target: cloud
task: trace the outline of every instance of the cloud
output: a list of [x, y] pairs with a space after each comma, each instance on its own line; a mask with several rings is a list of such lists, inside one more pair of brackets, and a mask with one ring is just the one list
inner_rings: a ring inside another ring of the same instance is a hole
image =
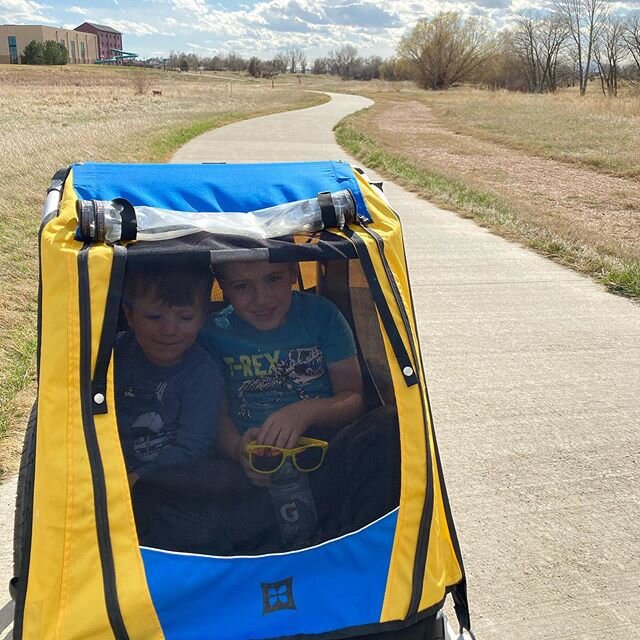
[[119, 20], [107, 19], [105, 24], [125, 34], [139, 36], [159, 35], [160, 31], [155, 27], [147, 23], [141, 22], [135, 22], [127, 20]]
[[45, 14], [43, 10], [52, 8], [50, 6], [38, 3], [32, 0], [0, 0], [0, 22], [4, 23], [17, 24], [25, 23], [30, 24], [38, 23], [55, 24], [58, 20]]
[[325, 13], [330, 21], [340, 24], [357, 25], [362, 28], [389, 28], [398, 26], [400, 23], [396, 14], [382, 9], [378, 5], [371, 3], [355, 3], [345, 2], [345, 3], [325, 7]]

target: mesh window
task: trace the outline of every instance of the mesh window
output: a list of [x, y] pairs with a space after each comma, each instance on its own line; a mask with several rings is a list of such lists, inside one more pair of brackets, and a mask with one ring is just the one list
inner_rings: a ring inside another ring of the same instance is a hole
[[[283, 263], [258, 262], [215, 266], [217, 278], [199, 298], [210, 274], [209, 264], [180, 265], [179, 274], [163, 271], [154, 279], [150, 275], [161, 264], [158, 259], [147, 261], [140, 282], [132, 287], [136, 269], [128, 268], [124, 300], [129, 328], [124, 325], [115, 346], [117, 415], [140, 544], [161, 549], [217, 555], [255, 555], [307, 547], [363, 528], [397, 507], [399, 498], [399, 437], [394, 395], [376, 310], [362, 269], [357, 259]], [[283, 446], [278, 439], [295, 433], [304, 428], [295, 446]], [[206, 318], [199, 332], [198, 311], [201, 307]]]

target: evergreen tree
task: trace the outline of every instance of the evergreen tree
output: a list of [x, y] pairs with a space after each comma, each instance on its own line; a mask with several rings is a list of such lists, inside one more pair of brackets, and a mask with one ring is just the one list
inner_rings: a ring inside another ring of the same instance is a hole
[[68, 53], [65, 46], [61, 43], [51, 40], [46, 40], [43, 45], [43, 64], [56, 65], [63, 65], [68, 63]]
[[33, 40], [27, 44], [22, 55], [22, 60], [23, 64], [38, 65], [44, 64], [44, 48], [42, 43]]

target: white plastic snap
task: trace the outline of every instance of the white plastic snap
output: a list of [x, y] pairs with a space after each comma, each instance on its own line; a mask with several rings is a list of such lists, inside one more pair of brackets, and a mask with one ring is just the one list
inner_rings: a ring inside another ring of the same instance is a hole
[[96, 393], [93, 398], [95, 404], [100, 404], [104, 403], [105, 399], [104, 395], [101, 393]]
[[403, 374], [407, 377], [408, 377], [412, 376], [414, 372], [412, 368], [409, 366], [407, 366], [403, 368]]

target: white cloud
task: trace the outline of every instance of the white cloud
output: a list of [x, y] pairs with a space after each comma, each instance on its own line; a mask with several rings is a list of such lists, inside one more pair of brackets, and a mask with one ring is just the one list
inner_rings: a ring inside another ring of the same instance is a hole
[[37, 23], [54, 24], [58, 21], [54, 18], [49, 16], [44, 13], [44, 9], [49, 9], [52, 7], [30, 0], [0, 0], [0, 23], [19, 24], [23, 23], [32, 24]]
[[135, 22], [127, 20], [118, 20], [108, 19], [103, 23], [127, 35], [143, 36], [156, 35], [160, 34], [160, 31], [152, 25], [142, 22]]

